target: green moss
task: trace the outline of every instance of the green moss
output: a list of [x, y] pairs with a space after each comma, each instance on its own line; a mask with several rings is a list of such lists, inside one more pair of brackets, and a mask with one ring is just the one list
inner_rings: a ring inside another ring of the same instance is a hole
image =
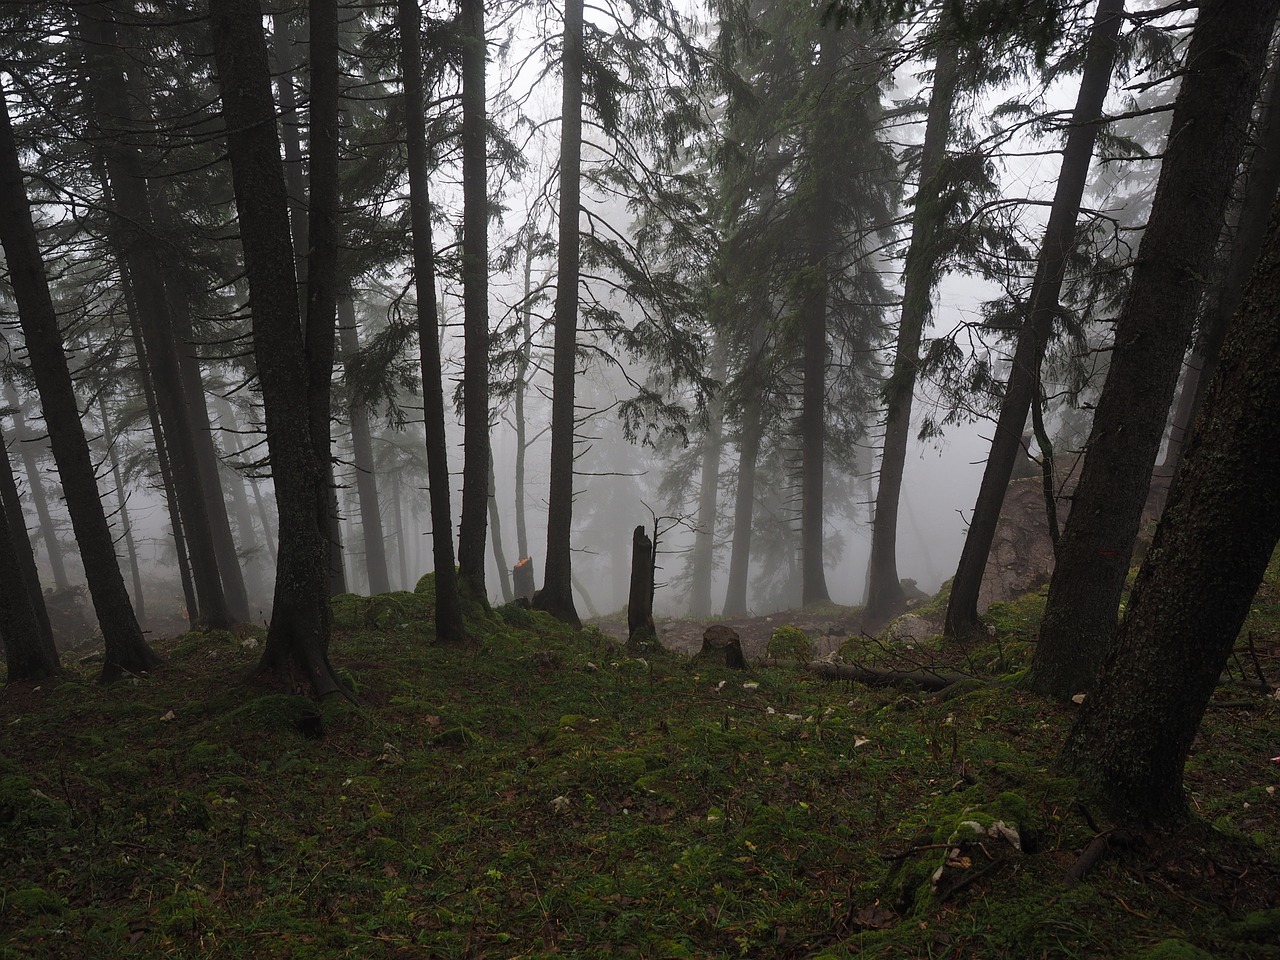
[[770, 657], [780, 659], [793, 659], [800, 662], [808, 662], [813, 657], [813, 643], [805, 632], [792, 625], [784, 625], [774, 629], [767, 646], [767, 652]]
[[1132, 960], [1214, 960], [1213, 955], [1179, 939], [1166, 939], [1145, 951], [1131, 955]]
[[63, 912], [66, 905], [60, 896], [41, 887], [32, 885], [14, 890], [3, 898], [3, 912], [12, 911], [15, 916], [34, 917], [41, 915], [57, 915]]
[[1230, 925], [1226, 932], [1228, 937], [1237, 941], [1260, 942], [1276, 941], [1280, 945], [1280, 907], [1248, 914], [1242, 919]]

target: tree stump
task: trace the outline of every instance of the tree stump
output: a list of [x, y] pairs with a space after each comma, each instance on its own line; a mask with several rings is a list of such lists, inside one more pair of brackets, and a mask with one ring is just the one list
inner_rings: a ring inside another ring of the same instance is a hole
[[517, 562], [513, 568], [513, 584], [515, 596], [518, 600], [530, 601], [535, 593], [534, 573], [530, 557], [524, 557]]
[[633, 532], [633, 545], [632, 566], [628, 607], [628, 645], [634, 645], [649, 639], [657, 639], [652, 610], [654, 586], [653, 563], [653, 545], [643, 525], [638, 525]]
[[733, 669], [746, 669], [747, 666], [740, 642], [740, 637], [734, 629], [724, 624], [713, 624], [704, 631], [703, 644], [698, 656], [703, 657], [723, 654], [725, 665]]

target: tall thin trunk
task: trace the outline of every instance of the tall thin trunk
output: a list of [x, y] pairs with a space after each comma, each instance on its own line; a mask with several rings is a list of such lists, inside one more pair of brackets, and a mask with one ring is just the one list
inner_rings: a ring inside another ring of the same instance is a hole
[[763, 398], [754, 390], [749, 393], [743, 408], [735, 500], [734, 523], [724, 610], [724, 616], [741, 616], [747, 613], [747, 591], [755, 497], [755, 479], [763, 428]]
[[464, 455], [458, 555], [459, 573], [474, 598], [486, 601], [485, 568], [486, 514], [489, 505], [490, 459], [488, 384], [488, 220], [485, 62], [487, 58], [483, 0], [460, 0], [460, 16], [462, 31], [462, 137], [463, 215], [462, 275], [464, 294], [464, 361], [463, 384], [464, 426]]
[[498, 573], [501, 592], [504, 603], [510, 603], [514, 598], [511, 580], [511, 570], [508, 566], [502, 542], [500, 515], [496, 493], [496, 483], [493, 465], [492, 451], [490, 447], [488, 479], [489, 486], [488, 497], [489, 522], [493, 556]]
[[12, 383], [5, 383], [5, 402], [11, 408], [14, 421], [15, 436], [27, 478], [29, 491], [39, 519], [40, 527], [56, 589], [60, 591], [65, 590], [69, 585], [57, 530], [49, 510], [48, 501], [33, 444], [34, 438], [28, 437], [22, 402]]
[[399, 572], [399, 585], [402, 590], [412, 589], [413, 585], [410, 579], [407, 560], [406, 539], [406, 532], [402, 507], [402, 494], [401, 471], [397, 470], [391, 473], [392, 485], [392, 498], [396, 528], [396, 532]]
[[514, 411], [516, 438], [514, 492], [518, 560], [529, 556], [529, 551], [525, 509], [526, 499], [525, 479], [527, 444], [527, 428], [525, 412], [525, 403], [532, 345], [532, 329], [531, 278], [534, 249], [534, 235], [531, 230], [526, 239], [523, 280], [522, 333], [523, 339], [517, 360]]
[[[35, 558], [28, 531], [17, 485], [8, 454], [8, 443], [0, 430], [0, 496], [10, 536], [13, 542], [21, 579], [39, 629], [39, 641], [53, 648], [53, 638], [51, 624], [45, 602]], [[15, 679], [10, 672], [10, 680]], [[17, 583], [9, 579], [8, 583]]]
[[181, 377], [174, 331], [166, 300], [165, 267], [153, 240], [156, 230], [142, 156], [127, 140], [140, 127], [131, 112], [127, 85], [118, 65], [111, 61], [111, 51], [118, 45], [109, 8], [82, 7], [79, 24], [91, 83], [88, 88], [96, 104], [103, 137], [101, 146], [111, 192], [109, 202], [115, 215], [113, 229], [132, 281], [133, 295], [155, 386], [161, 424], [171, 454], [175, 490], [179, 501], [202, 619], [213, 628], [230, 626], [232, 619], [220, 574], [203, 484], [198, 470], [192, 418]]
[[438, 334], [435, 257], [431, 229], [421, 45], [421, 14], [417, 0], [398, 0], [398, 21], [402, 51], [402, 62], [415, 288], [418, 310], [418, 331], [423, 382], [424, 421], [429, 479], [436, 594], [436, 632], [439, 643], [461, 642], [465, 635], [454, 560], [441, 361]]
[[[0, 511], [0, 581], [6, 585], [0, 592], [0, 637], [4, 642], [7, 682], [43, 679], [60, 673], [60, 663], [50, 635], [39, 622], [33, 597], [26, 582], [22, 559], [23, 543], [30, 552], [24, 524], [13, 528], [8, 509]], [[14, 483], [6, 452], [0, 475], [8, 477], [8, 486]]]
[[252, 311], [253, 346], [265, 411], [266, 430], [279, 514], [279, 549], [272, 618], [259, 669], [282, 677], [300, 671], [317, 696], [346, 691], [330, 664], [328, 653], [332, 620], [328, 597], [328, 540], [322, 523], [330, 500], [325, 465], [316, 454], [322, 438], [313, 436], [311, 390], [328, 390], [328, 384], [310, 385], [299, 314], [286, 193], [262, 25], [262, 12], [259, 0], [213, 0], [210, 5], [210, 34], [217, 70]]
[[339, 218], [339, 49], [337, 0], [311, 0], [309, 5], [311, 88], [309, 119], [309, 207], [305, 313], [304, 322], [311, 430], [317, 458], [326, 469], [328, 493], [320, 520], [329, 533], [330, 595], [347, 592], [331, 442], [330, 408], [337, 321]]
[[1181, 362], [1243, 148], [1280, 0], [1218, 0], [1202, 4], [1187, 54], [1187, 72], [1177, 98], [1152, 211], [1137, 256], [1128, 293], [1117, 320], [1109, 370], [1094, 417], [1085, 460], [1058, 551], [1028, 685], [1039, 692], [1064, 699], [1092, 688], [1113, 639], [1120, 600]]
[[104, 639], [105, 655], [101, 678], [105, 683], [119, 678], [123, 672], [147, 673], [161, 661], [144, 641], [115, 556], [111, 531], [105, 516], [54, 309], [33, 224], [4, 91], [0, 85], [0, 207], [0, 243], [4, 250], [31, 368], [38, 390], [76, 539], [79, 546], [91, 596]]
[[564, 35], [562, 49], [562, 88], [558, 270], [554, 320], [550, 473], [546, 556], [542, 589], [535, 596], [533, 605], [577, 627], [581, 622], [573, 601], [571, 546], [575, 434], [576, 430], [574, 396], [577, 361], [577, 332], [579, 301], [580, 242], [579, 223], [580, 208], [583, 86], [583, 0], [566, 0], [564, 7]]
[[[260, 548], [243, 478], [219, 457], [220, 477], [224, 478], [230, 491], [240, 545], [244, 560], [243, 567], [249, 573], [251, 582], [260, 582], [264, 559], [259, 554]], [[228, 455], [237, 455], [240, 449], [236, 432], [238, 428], [231, 405], [224, 397], [216, 396], [215, 403], [220, 431], [224, 437], [224, 445]], [[259, 591], [255, 591], [255, 598], [261, 595]]]
[[390, 587], [385, 541], [372, 448], [368, 411], [351, 382], [351, 367], [360, 346], [354, 305], [348, 297], [339, 302], [339, 319], [349, 395], [348, 411], [351, 428], [354, 466], [361, 527], [370, 594], [387, 593]]
[[707, 430], [703, 440], [697, 524], [691, 561], [689, 615], [696, 617], [708, 616], [711, 611], [711, 591], [714, 568], [715, 527], [717, 523], [720, 465], [723, 443], [723, 387], [727, 366], [727, 351], [722, 339], [713, 349], [710, 376], [721, 385], [707, 405]]
[[104, 441], [107, 445], [124, 541], [134, 589], [133, 596], [133, 605], [140, 624], [146, 624], [145, 601], [134, 536], [128, 508], [127, 498], [118, 454], [114, 440], [115, 436], [110, 426], [105, 396], [99, 394], [98, 403]]
[[874, 507], [865, 617], [869, 624], [885, 623], [905, 607], [905, 599], [898, 573], [896, 551], [898, 517], [921, 341], [931, 314], [932, 292], [937, 281], [938, 248], [937, 235], [948, 214], [941, 204], [941, 171], [950, 130], [958, 76], [958, 49], [952, 38], [940, 39], [920, 161], [919, 178], [912, 218], [912, 237], [906, 258], [903, 282], [903, 303], [892, 370], [884, 386], [886, 405], [883, 446]]
[[1123, 17], [1124, 0], [1099, 0], [1092, 26], [1077, 99], [1065, 147], [1058, 182], [1022, 326], [1019, 331], [1012, 364], [983, 478], [951, 591], [945, 622], [947, 635], [965, 637], [978, 625], [978, 596], [1005, 494], [1020, 447], [1031, 403], [1038, 400], [1040, 367], [1057, 308], [1067, 262], [1075, 246], [1076, 223], [1104, 102], [1109, 86], [1117, 45], [1116, 40]]

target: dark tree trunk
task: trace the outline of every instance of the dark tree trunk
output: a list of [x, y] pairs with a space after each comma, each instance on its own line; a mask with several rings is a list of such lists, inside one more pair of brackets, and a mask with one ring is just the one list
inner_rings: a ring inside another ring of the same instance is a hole
[[1039, 369], [1054, 320], [1067, 263], [1075, 247], [1076, 222], [1116, 51], [1116, 40], [1123, 15], [1124, 0], [1100, 0], [1094, 18], [1077, 100], [1063, 153], [1061, 170], [1022, 326], [1019, 330], [1011, 369], [974, 511], [953, 582], [944, 625], [947, 635], [964, 638], [978, 625], [978, 597], [997, 522], [1014, 465], [1022, 451], [1022, 437], [1031, 403], [1039, 401]]
[[643, 525], [639, 525], [633, 530], [631, 575], [628, 602], [628, 644], [633, 646], [642, 642], [656, 638], [652, 607], [654, 588], [654, 546]]
[[580, 235], [579, 231], [583, 82], [583, 0], [565, 0], [562, 63], [561, 153], [559, 168], [560, 201], [557, 291], [555, 304], [550, 469], [548, 508], [547, 549], [542, 588], [535, 597], [534, 605], [577, 627], [581, 624], [572, 595], [572, 567], [571, 546], [575, 436], [576, 432], [574, 395], [577, 360], [577, 334], [580, 268]]
[[[220, 474], [229, 487], [241, 550], [244, 557], [243, 569], [249, 574], [251, 581], [261, 583], [263, 559], [259, 554], [260, 548], [246, 491], [244, 478], [219, 456]], [[237, 436], [237, 425], [230, 403], [221, 396], [215, 400], [220, 430], [224, 436], [223, 444], [229, 456], [239, 454], [240, 447]], [[261, 595], [256, 590], [253, 600]]]
[[[704, 617], [711, 613], [711, 592], [714, 568], [715, 529], [717, 523], [720, 462], [723, 444], [723, 387], [720, 386], [707, 405], [707, 428], [703, 443], [697, 524], [691, 562], [689, 616]], [[726, 350], [722, 342], [718, 342], [712, 358], [710, 376], [722, 385], [725, 379], [727, 366]]]
[[532, 344], [532, 331], [531, 277], [534, 247], [534, 237], [531, 231], [526, 241], [524, 266], [522, 319], [523, 323], [523, 339], [517, 362], [514, 404], [514, 414], [516, 435], [514, 504], [518, 554], [522, 558], [529, 558], [529, 552], [525, 508], [525, 470], [527, 446], [527, 426], [525, 416], [525, 403]]
[[311, 95], [309, 117], [309, 211], [306, 284], [305, 339], [311, 430], [317, 458], [325, 468], [328, 494], [319, 520], [328, 533], [329, 592], [332, 596], [347, 592], [331, 442], [330, 404], [335, 352], [337, 313], [339, 222], [339, 48], [337, 0], [309, 0]]
[[1262, 120], [1259, 125], [1246, 175], [1247, 180], [1226, 268], [1208, 302], [1190, 359], [1175, 412], [1165, 459], [1160, 469], [1168, 476], [1176, 468], [1206, 385], [1211, 377], [1229, 324], [1241, 302], [1244, 286], [1257, 259], [1266, 234], [1271, 206], [1280, 188], [1280, 68], [1273, 62]]
[[763, 431], [763, 402], [758, 392], [753, 390], [746, 400], [743, 411], [735, 499], [734, 524], [724, 610], [724, 616], [741, 616], [747, 613], [747, 591], [755, 497], [755, 479], [761, 439]]
[[[803, 604], [831, 602], [824, 571], [824, 500], [827, 334], [830, 257], [834, 246], [832, 158], [828, 126], [836, 119], [822, 103], [826, 96], [821, 94], [810, 135], [811, 146], [808, 175], [813, 179], [809, 201], [805, 292], [803, 303], [803, 386], [800, 419], [801, 457], [801, 514], [802, 600]], [[830, 23], [823, 34], [818, 67], [825, 91], [835, 80], [840, 45], [836, 26]]]
[[12, 383], [5, 383], [5, 401], [13, 412], [15, 437], [26, 474], [31, 497], [36, 510], [55, 586], [58, 591], [65, 590], [69, 585], [57, 530], [49, 510], [48, 501], [34, 448], [33, 439], [28, 437], [21, 399]]
[[503, 546], [500, 516], [496, 494], [496, 484], [492, 453], [490, 448], [488, 478], [488, 505], [493, 557], [498, 573], [503, 603], [510, 603], [514, 598], [510, 576]]
[[415, 289], [418, 311], [418, 332], [423, 380], [423, 394], [436, 596], [436, 632], [439, 643], [457, 643], [465, 638], [453, 548], [453, 531], [445, 427], [443, 388], [436, 299], [436, 270], [431, 228], [421, 44], [421, 14], [416, 0], [398, 0], [398, 11], [406, 121], [406, 132]]
[[231, 528], [218, 467], [219, 459], [208, 409], [199, 359], [190, 320], [190, 302], [182, 279], [175, 277], [166, 286], [178, 341], [178, 358], [183, 387], [192, 424], [196, 463], [209, 520], [213, 546], [229, 610], [235, 620], [243, 622], [250, 620], [249, 603], [243, 569]]
[[[4, 455], [0, 467], [0, 499], [8, 526], [8, 532], [14, 546], [20, 579], [28, 599], [39, 630], [39, 642], [54, 650], [54, 659], [56, 665], [56, 654], [50, 621], [44, 598], [34, 554], [25, 521], [19, 493], [7, 451], [7, 442], [0, 431], [0, 455]], [[17, 584], [17, 580], [7, 580], [6, 583]], [[16, 679], [10, 669], [10, 679]]]
[[114, 238], [130, 276], [134, 300], [167, 447], [170, 452], [174, 486], [181, 513], [202, 620], [210, 627], [223, 628], [233, 623], [215, 552], [208, 501], [199, 471], [192, 415], [182, 382], [173, 323], [168, 310], [164, 263], [154, 241], [157, 233], [142, 155], [130, 143], [142, 127], [132, 114], [127, 80], [112, 56], [118, 45], [110, 8], [90, 5], [81, 8], [79, 25], [90, 82], [88, 86], [100, 127], [101, 147], [109, 184]]
[[345, 691], [328, 660], [332, 616], [328, 600], [328, 540], [322, 521], [329, 502], [326, 465], [316, 456], [320, 443], [311, 431], [311, 393], [299, 315], [286, 195], [259, 0], [214, 0], [210, 5], [210, 31], [221, 93], [245, 265], [252, 305], [253, 345], [264, 406], [267, 437], [279, 516], [279, 549], [272, 618], [259, 670], [285, 677], [299, 670], [317, 696]]
[[[462, 118], [463, 214], [462, 277], [464, 293], [464, 370], [463, 375], [464, 455], [458, 555], [459, 573], [474, 599], [486, 601], [485, 570], [486, 522], [490, 490], [488, 375], [489, 324], [488, 315], [487, 161], [485, 80], [486, 50], [484, 0], [461, 0], [460, 13], [462, 32]], [[505, 571], [505, 562], [498, 568]]]
[[1219, 0], [1202, 4], [1187, 54], [1186, 70], [1175, 107], [1151, 215], [1138, 254], [1126, 299], [1118, 319], [1108, 375], [1095, 413], [1084, 464], [1059, 546], [1028, 684], [1033, 690], [1063, 699], [1091, 689], [1113, 639], [1119, 604], [1184, 350], [1191, 331], [1202, 282], [1209, 269], [1235, 171], [1239, 163], [1279, 0]]
[[520, 599], [531, 600], [536, 591], [533, 566], [531, 558], [525, 556], [517, 562], [512, 571], [515, 596]]
[[930, 316], [940, 254], [937, 235], [948, 214], [941, 201], [941, 173], [949, 134], [958, 76], [958, 53], [954, 40], [945, 37], [939, 41], [912, 218], [912, 236], [904, 267], [903, 302], [892, 370], [884, 388], [886, 407], [883, 445], [874, 509], [865, 619], [869, 625], [884, 624], [904, 610], [906, 598], [901, 585], [896, 560], [897, 524], [922, 336]]
[[343, 299], [339, 305], [340, 327], [347, 374], [349, 394], [348, 411], [351, 428], [354, 465], [362, 536], [365, 549], [365, 564], [368, 575], [369, 593], [374, 595], [389, 592], [390, 584], [377, 481], [375, 471], [368, 412], [363, 400], [356, 393], [350, 378], [351, 364], [359, 350], [359, 338], [354, 304], [348, 299]]
[[[26, 541], [25, 527], [13, 531], [8, 518], [8, 510], [0, 511], [0, 581], [6, 585], [0, 592], [0, 638], [3, 638], [8, 682], [43, 679], [61, 672], [58, 656], [50, 636], [43, 630], [36, 614], [31, 595], [24, 582], [20, 540]], [[12, 480], [6, 453], [3, 471]]]
[[134, 536], [128, 508], [127, 497], [114, 439], [115, 435], [110, 426], [106, 401], [103, 395], [99, 394], [98, 401], [104, 441], [107, 445], [122, 529], [122, 537], [124, 541], [134, 589], [132, 600], [137, 618], [141, 626], [146, 624], [145, 601]]
[[2, 86], [0, 89], [0, 198], [0, 243], [3, 247], [31, 367], [40, 398], [73, 527], [105, 646], [105, 657], [101, 678], [105, 683], [119, 678], [123, 671], [142, 675], [161, 662], [143, 639], [115, 556], [112, 534], [104, 512], [55, 313], [44, 271]]
[[[1136, 580], [1125, 617], [1093, 691], [1086, 699], [1065, 746], [1064, 759], [1119, 817], [1158, 820], [1177, 818], [1186, 811], [1182, 774], [1189, 749], [1280, 536], [1280, 420], [1275, 415], [1280, 406], [1280, 232], [1280, 205], [1276, 205], [1265, 246], [1230, 331], [1152, 546]], [[1234, 1], [1203, 8], [1240, 22], [1252, 16], [1263, 22], [1269, 14], [1255, 5], [1236, 13]]]

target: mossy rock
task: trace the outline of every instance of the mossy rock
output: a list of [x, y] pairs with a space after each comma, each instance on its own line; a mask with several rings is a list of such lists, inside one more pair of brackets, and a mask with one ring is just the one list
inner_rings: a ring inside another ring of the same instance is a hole
[[64, 910], [66, 905], [60, 896], [41, 887], [33, 885], [12, 890], [3, 899], [4, 911], [18, 916], [35, 917], [42, 915], [60, 915]]
[[364, 623], [364, 617], [369, 598], [354, 593], [344, 593], [331, 598], [330, 602], [336, 628], [347, 630], [359, 629]]
[[799, 662], [808, 662], [813, 657], [813, 643], [805, 632], [792, 625], [784, 625], [775, 629], [767, 644], [767, 653], [771, 658], [782, 659], [793, 659]]

